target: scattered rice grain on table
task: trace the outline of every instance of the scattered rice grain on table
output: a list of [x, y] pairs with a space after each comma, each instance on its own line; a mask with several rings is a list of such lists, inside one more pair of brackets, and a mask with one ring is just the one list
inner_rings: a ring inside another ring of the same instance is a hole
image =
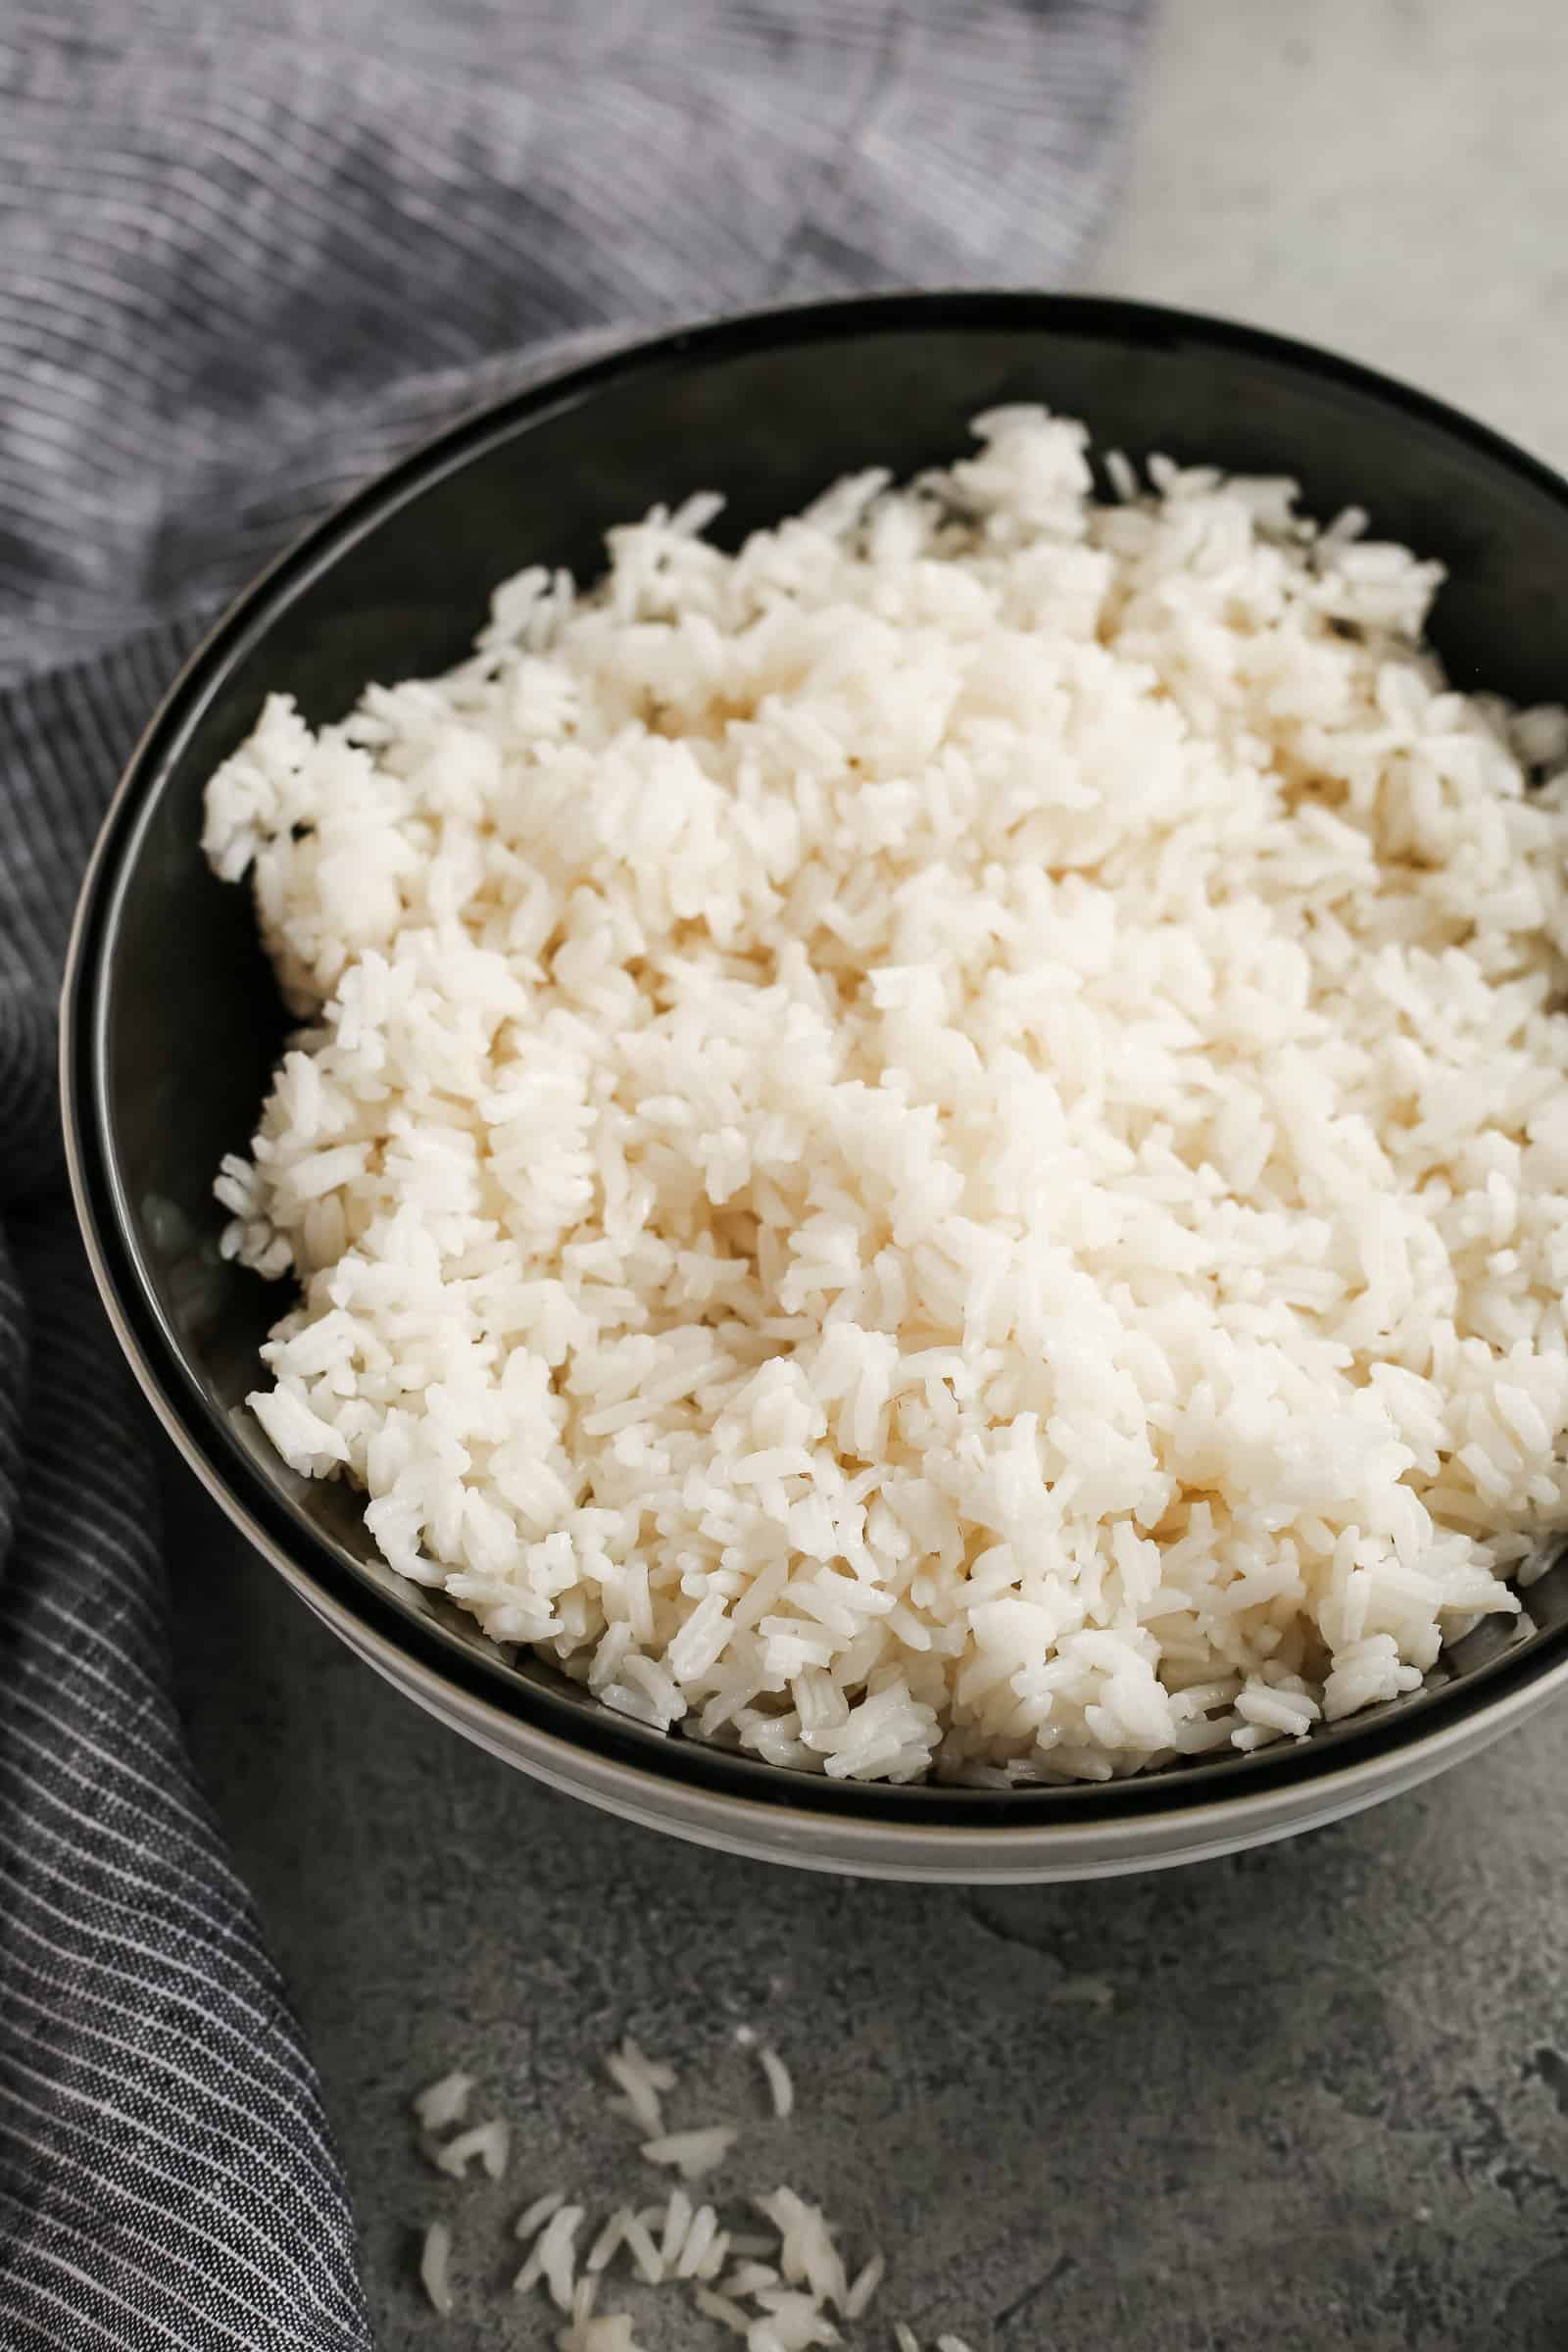
[[1017, 409], [979, 419], [977, 450], [924, 485], [856, 478], [731, 555], [707, 540], [710, 500], [614, 531], [599, 586], [529, 570], [501, 589], [475, 655], [442, 679], [370, 686], [349, 718], [314, 732], [280, 696], [209, 786], [206, 848], [221, 876], [248, 880], [298, 1035], [279, 1067], [250, 1156], [223, 1162], [229, 1253], [292, 1286], [252, 1408], [295, 1470], [355, 1481], [387, 1561], [471, 1610], [497, 1642], [536, 1644], [620, 1712], [842, 1778], [1100, 1778], [1217, 1746], [1257, 1747], [1414, 1688], [1456, 1632], [1518, 1606], [1510, 1582], [1568, 1516], [1568, 1132], [1563, 716], [1453, 691], [1420, 644], [1438, 568], [1347, 523], [1321, 534], [1297, 520], [1290, 487], [1158, 463], [1097, 502], [1079, 425]]
[[[622, 2203], [589, 2230], [589, 2252], [579, 2269], [576, 2243], [588, 2211], [557, 2187], [537, 2197], [516, 2217], [513, 2234], [533, 2244], [513, 2284], [519, 2295], [541, 2287], [568, 2323], [554, 2335], [561, 2352], [637, 2351], [630, 2314], [598, 2314], [598, 2297], [624, 2251], [642, 2285], [684, 2287], [694, 2309], [744, 2338], [752, 2352], [805, 2352], [841, 2340], [835, 2317], [852, 2326], [863, 2317], [886, 2276], [885, 2256], [873, 2249], [851, 2280], [833, 2226], [821, 2210], [785, 2185], [749, 2201], [770, 2226], [764, 2235], [722, 2227], [718, 2202], [696, 2205], [683, 2187], [671, 2187], [663, 2203], [637, 2210]], [[421, 2241], [420, 2278], [428, 2298], [445, 2317], [456, 2307], [450, 2279], [452, 2227], [442, 2220], [427, 2227]], [[415, 2099], [416, 2112], [466, 2106], [474, 2078], [452, 2074]], [[672, 2089], [674, 2070], [645, 2058], [629, 2038], [619, 2046], [647, 2076]], [[449, 2167], [453, 2179], [469, 2180], [466, 2163]], [[504, 2120], [474, 2130], [511, 2134]], [[450, 2150], [476, 2136], [471, 2130], [446, 2143]], [[755, 2033], [737, 2034], [741, 2046], [758, 2046]], [[729, 2142], [739, 2135], [738, 2127], [724, 2130]]]
[[643, 2143], [640, 2151], [645, 2161], [655, 2165], [675, 2168], [686, 2180], [698, 2180], [723, 2160], [736, 2136], [734, 2129], [721, 2126], [709, 2126], [673, 2133]]
[[454, 2070], [428, 2085], [415, 2096], [413, 2106], [416, 2119], [425, 2132], [436, 2132], [463, 2121], [474, 2084], [472, 2076]]
[[793, 2111], [794, 2089], [792, 2078], [782, 2058], [771, 2048], [763, 2047], [759, 2050], [759, 2059], [767, 2086], [774, 2115], [778, 2120], [787, 2120]]
[[505, 2174], [510, 2152], [510, 2128], [506, 2122], [495, 2120], [479, 2124], [459, 2132], [434, 2149], [432, 2159], [437, 2169], [457, 2178], [462, 2178], [476, 2160], [491, 2180], [499, 2180]]
[[440, 2220], [428, 2225], [422, 2239], [419, 2269], [421, 2283], [432, 2307], [440, 2316], [450, 2316], [454, 2308], [454, 2298], [450, 2278], [452, 2236], [451, 2226]]
[[567, 2202], [567, 2191], [558, 2187], [542, 2194], [519, 2214], [514, 2228], [514, 2233], [519, 2240], [528, 2238]]

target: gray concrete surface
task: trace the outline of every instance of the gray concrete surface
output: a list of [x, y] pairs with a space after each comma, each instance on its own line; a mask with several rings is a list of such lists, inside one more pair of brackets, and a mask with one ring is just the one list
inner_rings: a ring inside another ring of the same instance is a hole
[[1338, 349], [1446, 397], [1560, 464], [1568, 462], [1568, 14], [1563, 0], [1163, 0], [1158, 37], [1141, 94], [1126, 197], [1089, 274], [1094, 287], [1233, 315]]
[[[183, 1683], [195, 1748], [260, 1899], [318, 2054], [363, 2224], [367, 2279], [384, 2352], [532, 2350], [553, 2340], [545, 2312], [511, 2302], [505, 2226], [518, 2200], [559, 2180], [608, 2198], [629, 2148], [592, 2084], [601, 2052], [624, 2029], [683, 2061], [690, 2120], [749, 2102], [758, 2119], [737, 2167], [750, 2184], [814, 2183], [857, 2234], [886, 2246], [892, 2274], [885, 2309], [992, 2352], [1544, 2352], [1568, 2345], [1568, 1843], [1558, 1792], [1568, 1784], [1568, 1710], [1412, 1798], [1298, 1843], [1191, 1872], [1101, 1886], [979, 1895], [817, 1881], [704, 1854], [593, 1815], [536, 1788], [423, 1720], [342, 1652], [234, 1541], [175, 1464], [169, 1475]], [[1099, 256], [1093, 283], [1242, 315], [1334, 344], [1440, 390], [1560, 460], [1567, 459], [1568, 7], [1447, 0], [1168, 0], [1124, 212]], [[410, 2143], [410, 2089], [476, 2052], [488, 2098], [517, 2123], [518, 2152], [507, 2189], [462, 2192], [426, 2172]], [[414, 2227], [440, 2211], [459, 2219], [460, 2317], [443, 2329], [412, 2287]], [[766, 2123], [733, 2031], [763, 2028], [797, 2069], [804, 2113], [788, 2132]], [[1103, 1977], [1103, 2006], [1063, 1999], [1067, 1979]], [[652, 2352], [708, 2339], [659, 2327], [648, 2301]]]
[[[603, 2052], [625, 2029], [684, 2066], [680, 2122], [740, 2110], [757, 2117], [731, 2170], [743, 2186], [814, 2185], [859, 2240], [884, 2244], [893, 2274], [886, 2302], [925, 2333], [955, 2328], [979, 2352], [1557, 2352], [1568, 2339], [1568, 1905], [1559, 1791], [1568, 1781], [1568, 1709], [1522, 1733], [1457, 1774], [1368, 1817], [1224, 1864], [1087, 1886], [968, 1893], [819, 1880], [710, 1855], [611, 1821], [533, 1786], [428, 1722], [358, 1665], [228, 1536], [179, 1472], [181, 1645], [195, 1743], [288, 1973], [321, 2068], [364, 2227], [365, 2271], [384, 2352], [544, 2352], [553, 2335], [544, 2310], [512, 2304], [506, 2226], [521, 2201], [560, 2181], [607, 2206], [637, 2167], [628, 2130], [604, 2114], [594, 2077]], [[476, 2064], [488, 2100], [517, 2124], [517, 2153], [506, 2190], [461, 2190], [429, 2174], [411, 2145], [407, 2095], [452, 2063]], [[457, 2221], [462, 2316], [443, 2329], [413, 2287], [414, 2226], [441, 2212]], [[787, 2130], [766, 2123], [738, 2024], [764, 2030], [796, 2070], [802, 2114]], [[1062, 1998], [1083, 1974], [1105, 1981], [1104, 2006]], [[649, 2325], [650, 2352], [709, 2342]]]

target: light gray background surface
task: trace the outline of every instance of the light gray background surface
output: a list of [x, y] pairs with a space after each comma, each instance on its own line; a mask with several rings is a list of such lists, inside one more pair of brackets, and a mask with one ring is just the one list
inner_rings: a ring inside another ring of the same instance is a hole
[[[384, 2352], [545, 2347], [554, 2335], [545, 2309], [512, 2302], [506, 2224], [520, 2201], [559, 2180], [608, 2198], [630, 2146], [591, 2082], [604, 2048], [627, 2028], [685, 2068], [681, 2121], [748, 2106], [759, 2118], [737, 2168], [749, 2186], [793, 2180], [890, 2255], [885, 2312], [959, 2332], [980, 2352], [1543, 2352], [1568, 2345], [1568, 1709], [1418, 1795], [1305, 1840], [1194, 1871], [1085, 1887], [970, 1895], [817, 1880], [711, 1856], [612, 1822], [539, 1788], [424, 1720], [343, 1652], [244, 1550], [172, 1461], [169, 1470], [181, 1673], [195, 1745], [305, 2015], [363, 2221], [367, 2282]], [[1093, 268], [1095, 286], [1230, 313], [1328, 343], [1427, 385], [1568, 465], [1568, 6], [1553, 0], [1167, 0], [1124, 206]], [[517, 2124], [517, 2153], [506, 2190], [461, 2191], [427, 2172], [410, 2142], [411, 2088], [476, 2052], [489, 2100]], [[414, 2230], [439, 2211], [457, 2220], [460, 2317], [443, 2328], [412, 2287]], [[787, 2132], [766, 2124], [733, 2029], [750, 2022], [775, 2040], [796, 2071], [804, 2112]], [[652, 2347], [700, 2341], [649, 2323]]]

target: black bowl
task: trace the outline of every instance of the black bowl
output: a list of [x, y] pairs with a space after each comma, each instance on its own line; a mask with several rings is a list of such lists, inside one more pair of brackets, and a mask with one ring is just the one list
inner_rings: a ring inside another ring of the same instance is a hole
[[130, 762], [84, 890], [66, 993], [62, 1078], [79, 1211], [107, 1300], [135, 1368], [184, 1452], [234, 1517], [352, 1641], [465, 1727], [569, 1782], [572, 1753], [594, 1759], [599, 1801], [648, 1803], [650, 1778], [744, 1824], [727, 1841], [774, 1851], [766, 1809], [788, 1810], [795, 1843], [867, 1849], [1012, 1851], [1021, 1875], [1048, 1875], [1053, 1843], [1146, 1861], [1180, 1858], [1199, 1813], [1233, 1844], [1348, 1808], [1444, 1763], [1533, 1704], [1568, 1668], [1568, 1578], [1553, 1569], [1530, 1592], [1534, 1630], [1483, 1629], [1452, 1650], [1427, 1690], [1289, 1746], [1195, 1763], [1110, 1786], [998, 1791], [842, 1786], [642, 1729], [609, 1713], [545, 1662], [495, 1648], [465, 1614], [393, 1575], [367, 1539], [353, 1493], [283, 1469], [242, 1406], [279, 1293], [219, 1260], [211, 1179], [223, 1152], [246, 1148], [286, 1025], [245, 893], [217, 883], [199, 853], [203, 786], [276, 688], [292, 692], [313, 724], [342, 715], [365, 683], [441, 670], [466, 652], [496, 581], [531, 562], [596, 574], [607, 527], [703, 488], [724, 492], [723, 540], [795, 511], [840, 473], [881, 464], [904, 475], [952, 457], [979, 410], [1028, 400], [1089, 420], [1098, 447], [1297, 477], [1310, 514], [1365, 506], [1374, 529], [1448, 565], [1433, 635], [1455, 682], [1529, 702], [1563, 698], [1568, 638], [1568, 484], [1501, 440], [1441, 405], [1343, 361], [1242, 327], [1123, 302], [1015, 294], [897, 296], [789, 311], [674, 333], [516, 396], [463, 424], [356, 497], [238, 600], [183, 672]]

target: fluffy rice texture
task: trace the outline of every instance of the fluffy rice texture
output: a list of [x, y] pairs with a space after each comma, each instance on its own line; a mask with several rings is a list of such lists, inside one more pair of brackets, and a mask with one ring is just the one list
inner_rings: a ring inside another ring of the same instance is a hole
[[536, 1644], [620, 1712], [837, 1777], [1102, 1778], [1219, 1746], [1253, 1748], [1412, 1689], [1567, 1518], [1568, 1267], [1563, 717], [1452, 691], [1420, 640], [1440, 572], [1401, 549], [1296, 519], [1291, 486], [1153, 464], [1119, 504], [1096, 500], [1080, 425], [1015, 409], [979, 419], [977, 453], [908, 489], [861, 476], [730, 555], [705, 539], [713, 500], [612, 532], [602, 585], [527, 571], [501, 589], [475, 656], [444, 678], [369, 688], [349, 719], [314, 732], [281, 697], [209, 786], [205, 849], [220, 875], [251, 878], [263, 935], [298, 1019], [250, 1152], [219, 1172], [229, 1254], [295, 1287], [251, 1407], [296, 1471], [350, 1478], [386, 1560], [472, 1611], [497, 1642]]

